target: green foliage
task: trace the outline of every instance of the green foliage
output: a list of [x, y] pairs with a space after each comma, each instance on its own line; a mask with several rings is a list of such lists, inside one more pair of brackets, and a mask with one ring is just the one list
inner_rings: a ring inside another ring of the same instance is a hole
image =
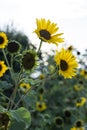
[[[20, 43], [22, 46], [18, 52], [12, 54], [8, 52], [8, 51], [7, 47], [3, 49], [0, 49], [0, 60], [3, 60], [8, 67], [10, 69], [8, 69], [5, 74], [4, 72], [2, 77], [0, 77], [0, 130], [71, 130], [71, 128], [76, 125], [75, 124], [77, 120], [81, 120], [85, 123], [83, 123], [83, 127], [85, 128], [87, 124], [87, 117], [85, 116], [87, 113], [87, 64], [85, 59], [87, 58], [87, 53], [86, 51], [84, 55], [78, 55], [77, 50], [72, 51], [72, 53], [75, 53], [77, 59], [80, 67], [78, 67], [76, 76], [70, 79], [66, 79], [61, 75], [58, 74], [60, 68], [56, 64], [54, 60], [54, 56], [55, 54], [54, 50], [51, 50], [50, 54], [41, 51], [41, 48], [37, 49], [34, 45], [30, 43], [29, 39], [23, 32], [19, 31], [18, 31], [14, 28], [8, 26], [3, 30], [7, 35], [9, 41], [13, 40]], [[31, 63], [34, 58], [35, 62], [33, 68], [28, 66], [29, 70], [27, 70], [23, 66], [23, 61], [25, 55], [25, 61], [24, 65], [28, 65]], [[31, 55], [27, 55], [27, 59], [26, 57], [26, 53], [29, 52], [33, 52], [34, 56], [33, 59]], [[85, 72], [82, 76], [80, 72], [84, 68]], [[21, 88], [21, 84], [25, 86], [22, 86], [27, 91], [23, 91]], [[41, 41], [41, 43], [39, 47], [41, 47], [43, 41]], [[81, 98], [85, 99], [83, 100], [85, 101], [81, 101]], [[57, 119], [61, 119], [58, 123]], [[77, 106], [78, 102], [81, 105]], [[30, 88], [26, 88], [29, 87], [30, 85]]]
[[30, 113], [26, 108], [22, 107], [16, 110], [12, 110], [9, 112], [11, 120], [11, 122], [9, 130], [15, 130], [16, 129], [17, 130], [22, 129], [20, 130], [25, 130], [30, 126], [31, 122], [31, 117]]

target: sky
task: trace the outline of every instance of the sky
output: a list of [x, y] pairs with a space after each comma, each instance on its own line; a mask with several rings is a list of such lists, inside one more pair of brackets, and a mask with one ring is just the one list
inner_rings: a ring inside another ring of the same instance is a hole
[[[32, 43], [35, 44], [39, 43], [39, 41], [35, 34], [33, 32], [36, 28], [36, 18], [42, 18], [49, 19], [53, 22], [58, 24], [57, 25], [59, 26], [59, 32], [63, 32], [64, 34], [63, 36], [65, 40], [65, 43], [63, 44], [72, 45], [80, 51], [85, 51], [83, 50], [87, 49], [87, 27], [87, 0], [0, 0], [0, 28], [1, 28], [5, 25], [13, 23], [14, 26], [18, 29], [23, 31], [29, 38]], [[46, 44], [45, 43], [44, 48], [47, 48], [48, 44]]]

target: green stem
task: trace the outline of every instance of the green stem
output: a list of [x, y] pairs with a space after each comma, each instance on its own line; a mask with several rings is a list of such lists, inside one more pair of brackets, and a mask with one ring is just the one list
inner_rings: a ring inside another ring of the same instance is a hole
[[[21, 70], [18, 77], [16, 82], [15, 83], [15, 87], [12, 94], [10, 98], [10, 100], [13, 100], [14, 102], [16, 95], [19, 85], [19, 82], [22, 70], [21, 68]], [[9, 102], [8, 109], [11, 109], [13, 107], [13, 103], [11, 102]], [[11, 104], [10, 105], [10, 103], [11, 103]]]
[[32, 88], [31, 88], [28, 90], [27, 91], [24, 95], [22, 95], [16, 104], [13, 109], [16, 109], [21, 101], [27, 96], [28, 92], [37, 87], [35, 86]]
[[41, 39], [40, 43], [37, 53], [38, 54], [41, 48], [42, 44], [43, 41]]
[[3, 54], [6, 61], [7, 65], [9, 69], [9, 70], [12, 80], [14, 80], [13, 77], [13, 76], [10, 65], [9, 64], [7, 57], [5, 53], [4, 49], [2, 49]]

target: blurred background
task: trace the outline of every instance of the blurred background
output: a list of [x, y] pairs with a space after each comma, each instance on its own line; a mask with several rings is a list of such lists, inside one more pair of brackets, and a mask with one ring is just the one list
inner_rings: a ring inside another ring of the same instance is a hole
[[[6, 25], [10, 25], [15, 27], [17, 29], [22, 31], [28, 36], [30, 40], [33, 44], [37, 44], [39, 42], [37, 37], [36, 36], [33, 32], [36, 27], [36, 18], [44, 18], [49, 19], [53, 22], [57, 23], [59, 27], [59, 31], [64, 33], [63, 37], [65, 38], [65, 44], [69, 45], [73, 45], [79, 51], [83, 52], [87, 47], [87, 40], [86, 36], [87, 28], [87, 0], [43, 0], [45, 1], [41, 0], [0, 0], [0, 28], [4, 28]], [[43, 49], [45, 49], [48, 45], [47, 43]], [[53, 46], [49, 46], [52, 48], [53, 48]]]

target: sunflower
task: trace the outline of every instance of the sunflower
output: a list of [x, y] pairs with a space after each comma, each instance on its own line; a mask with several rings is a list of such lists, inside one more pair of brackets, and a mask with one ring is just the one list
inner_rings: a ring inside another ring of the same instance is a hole
[[39, 19], [36, 19], [37, 29], [34, 30], [36, 31], [34, 31], [41, 40], [45, 42], [57, 44], [56, 45], [59, 43], [64, 42], [64, 39], [59, 37], [64, 33], [55, 34], [57, 33], [55, 32], [57, 32], [59, 28], [58, 29], [57, 24], [53, 23], [52, 24], [50, 20], [46, 20], [43, 18]]
[[41, 101], [37, 102], [36, 103], [36, 107], [39, 112], [41, 112], [47, 109], [46, 103], [44, 102], [39, 102]]
[[66, 118], [71, 118], [72, 114], [70, 110], [64, 110], [64, 114]]
[[6, 48], [4, 47], [8, 44], [8, 40], [6, 34], [4, 32], [0, 32], [0, 48]]
[[34, 68], [36, 64], [36, 56], [35, 52], [31, 51], [25, 51], [23, 55], [22, 61], [22, 65], [25, 70], [30, 70]]
[[8, 126], [10, 122], [10, 118], [8, 114], [3, 112], [4, 113], [0, 113], [0, 130], [4, 130], [2, 129], [4, 126]]
[[83, 125], [83, 121], [81, 120], [77, 120], [75, 124], [77, 128], [78, 127], [82, 127]]
[[60, 128], [61, 127], [63, 127], [64, 123], [63, 118], [59, 116], [57, 117], [55, 117], [54, 120], [55, 125]]
[[80, 128], [74, 127], [69, 130], [85, 130], [85, 128], [83, 127], [78, 127]]
[[87, 70], [83, 69], [80, 71], [80, 75], [82, 75], [86, 80], [87, 78]]
[[25, 93], [31, 88], [30, 84], [25, 83], [21, 83], [20, 85], [20, 89]]
[[4, 63], [4, 61], [0, 61], [0, 77], [2, 77], [4, 73], [8, 70], [8, 68]]
[[76, 69], [78, 66], [78, 64], [75, 57], [70, 51], [66, 50], [63, 48], [62, 48], [61, 52], [56, 51], [56, 56], [55, 54], [54, 59], [59, 68], [59, 74], [61, 74], [65, 77], [63, 78], [71, 78], [76, 75]]
[[14, 40], [13, 40], [9, 42], [7, 46], [7, 49], [10, 54], [12, 54], [16, 53], [20, 50], [21, 46], [22, 45], [18, 42]]
[[85, 128], [83, 126], [83, 121], [82, 120], [78, 120], [77, 122], [76, 120], [75, 126], [69, 130], [85, 130]]
[[86, 98], [84, 97], [79, 98], [81, 99], [77, 99], [76, 104], [77, 107], [83, 106], [86, 102]]
[[84, 87], [84, 85], [81, 85], [78, 84], [74, 85], [74, 90], [77, 91], [81, 91]]

